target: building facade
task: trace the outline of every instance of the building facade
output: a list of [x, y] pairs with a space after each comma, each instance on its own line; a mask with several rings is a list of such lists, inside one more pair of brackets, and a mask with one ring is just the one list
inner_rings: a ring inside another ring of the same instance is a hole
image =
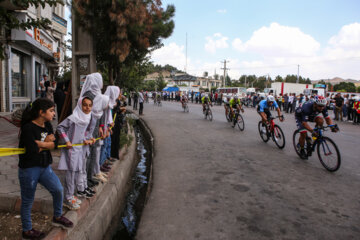
[[16, 9], [14, 13], [19, 20], [26, 21], [30, 18], [48, 18], [52, 23], [49, 29], [43, 29], [33, 28], [25, 31], [15, 29], [11, 30], [11, 34], [6, 35], [2, 28], [2, 38], [5, 39], [5, 59], [1, 61], [0, 74], [0, 85], [1, 91], [0, 112], [11, 112], [17, 108], [24, 107], [30, 102], [40, 96], [40, 82], [43, 75], [47, 75], [49, 80], [53, 79], [57, 76], [59, 71], [64, 64], [64, 58], [66, 47], [64, 38], [67, 33], [67, 22], [64, 17], [65, 13], [65, 6], [57, 3], [57, 6], [51, 7], [47, 4], [44, 8], [40, 7], [36, 8], [32, 6], [25, 10]]

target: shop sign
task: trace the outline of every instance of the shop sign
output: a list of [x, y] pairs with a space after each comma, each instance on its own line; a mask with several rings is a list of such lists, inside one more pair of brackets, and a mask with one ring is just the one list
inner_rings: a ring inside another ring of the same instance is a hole
[[47, 48], [51, 51], [53, 50], [53, 47], [51, 43], [49, 43], [45, 42], [45, 39], [43, 38], [41, 38], [40, 33], [40, 29], [36, 28], [34, 28], [34, 39], [37, 41], [43, 46]]

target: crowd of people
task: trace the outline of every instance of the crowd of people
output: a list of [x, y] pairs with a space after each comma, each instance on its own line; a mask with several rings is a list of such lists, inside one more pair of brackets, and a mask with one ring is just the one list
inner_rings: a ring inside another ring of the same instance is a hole
[[[104, 94], [102, 93], [103, 81], [100, 72], [87, 75], [76, 106], [71, 115], [58, 124], [55, 132], [51, 123], [55, 116], [55, 103], [47, 96], [39, 98], [27, 106], [22, 115], [19, 148], [26, 148], [26, 153], [19, 155], [19, 178], [21, 194], [21, 218], [23, 231], [22, 235], [23, 239], [39, 239], [46, 237], [44, 233], [33, 228], [31, 220], [31, 210], [38, 182], [52, 194], [54, 211], [52, 225], [68, 228], [73, 227], [73, 223], [63, 215], [63, 205], [71, 210], [79, 209], [83, 198], [90, 198], [96, 194], [96, 187], [100, 182], [104, 183], [108, 181], [108, 173], [119, 155], [119, 140], [126, 109], [125, 104], [126, 98], [121, 95], [119, 87], [115, 86], [108, 86]], [[50, 150], [57, 148], [61, 144], [66, 145], [62, 149], [58, 169], [65, 172], [65, 181], [63, 186], [51, 167], [52, 157]]]

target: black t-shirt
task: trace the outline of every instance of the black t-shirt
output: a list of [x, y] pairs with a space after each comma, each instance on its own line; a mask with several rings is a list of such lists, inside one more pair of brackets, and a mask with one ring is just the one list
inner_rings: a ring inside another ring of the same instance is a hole
[[345, 98], [340, 97], [336, 97], [334, 98], [336, 107], [341, 107], [343, 105], [344, 99]]
[[45, 128], [41, 127], [37, 125], [32, 122], [30, 122], [25, 124], [25, 125], [21, 127], [21, 132], [19, 144], [19, 148], [25, 148], [26, 154], [19, 154], [19, 162], [18, 166], [21, 168], [42, 167], [46, 167], [52, 163], [52, 157], [50, 151], [47, 150], [40, 152], [35, 140], [44, 141], [47, 135], [53, 134], [53, 130], [52, 126], [50, 122], [45, 122]]

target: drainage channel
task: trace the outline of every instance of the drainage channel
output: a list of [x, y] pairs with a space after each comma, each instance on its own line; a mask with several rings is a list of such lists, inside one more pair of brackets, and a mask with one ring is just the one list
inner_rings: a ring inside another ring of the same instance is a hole
[[138, 125], [135, 125], [134, 128], [137, 145], [136, 149], [137, 149], [138, 164], [137, 165], [133, 176], [130, 190], [126, 198], [126, 201], [124, 209], [120, 216], [120, 220], [118, 224], [116, 232], [111, 239], [116, 240], [131, 240], [135, 238], [137, 228], [140, 221], [141, 214], [145, 203], [148, 186], [149, 181], [152, 157], [150, 144], [148, 139], [146, 138]]

